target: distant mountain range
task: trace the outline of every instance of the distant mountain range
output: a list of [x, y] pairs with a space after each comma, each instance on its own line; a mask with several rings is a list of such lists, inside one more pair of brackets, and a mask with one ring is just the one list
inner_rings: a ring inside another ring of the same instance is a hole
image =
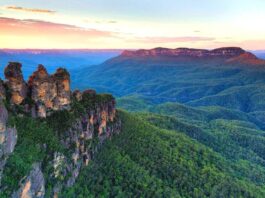
[[[175, 49], [157, 48], [152, 50], [145, 50], [131, 51], [120, 49], [0, 49], [0, 69], [4, 69], [5, 66], [11, 61], [15, 61], [19, 62], [23, 64], [23, 69], [24, 77], [28, 78], [31, 73], [36, 70], [38, 64], [42, 64], [46, 67], [49, 72], [54, 72], [57, 67], [60, 66], [64, 67], [70, 70], [75, 69], [80, 69], [85, 68], [92, 65], [98, 65], [111, 58], [118, 56], [123, 52], [123, 56], [127, 53], [142, 53], [140, 52], [165, 53], [166, 51], [169, 53], [177, 53], [181, 51], [186, 52], [190, 50], [193, 51], [193, 54], [201, 54], [211, 52], [208, 50], [203, 50], [179, 48]], [[257, 57], [265, 59], [265, 51], [254, 51], [253, 52]], [[2, 74], [0, 74], [0, 77], [3, 78]], [[238, 52], [240, 54], [240, 48]]]
[[173, 49], [156, 48], [151, 50], [125, 51], [120, 55], [107, 61], [102, 64], [92, 68], [84, 68], [74, 71], [72, 77], [72, 84], [73, 88], [77, 88], [84, 89], [88, 87], [94, 87], [97, 91], [104, 92], [109, 92], [119, 97], [130, 96], [134, 95], [147, 101], [153, 104], [161, 104], [167, 102], [176, 102], [193, 106], [219, 106], [257, 115], [261, 120], [265, 114], [265, 82], [265, 62], [254, 55], [239, 48], [221, 48], [210, 51], [206, 50], [186, 49], [187, 48]]
[[[27, 79], [31, 73], [35, 71], [38, 65], [39, 64], [43, 64], [47, 68], [48, 72], [53, 73], [57, 67], [64, 67], [68, 69], [78, 68], [85, 67], [93, 65], [100, 64], [106, 60], [120, 54], [122, 50], [110, 50], [106, 49], [98, 50], [89, 50], [84, 49], [76, 50], [71, 50], [47, 49], [49, 50], [43, 49], [2, 49], [0, 52], [0, 70], [3, 70], [6, 65], [11, 61], [20, 62], [23, 66], [23, 73], [25, 78]], [[0, 77], [3, 78], [2, 72]]]
[[260, 65], [265, 63], [265, 61], [264, 61], [260, 59], [250, 52], [248, 52], [240, 48], [236, 47], [228, 47], [224, 48], [220, 48], [211, 50], [200, 49], [180, 48], [173, 49], [163, 48], [156, 48], [149, 50], [143, 50], [131, 51], [125, 50], [121, 55], [121, 56], [126, 57], [132, 57], [136, 58], [143, 57], [162, 57], [175, 58], [179, 59], [175, 61], [180, 61], [182, 60], [187, 61], [200, 60], [207, 61], [211, 60], [218, 61], [233, 62], [238, 63], [238, 62], [242, 63], [247, 62], [245, 63], [251, 64]]

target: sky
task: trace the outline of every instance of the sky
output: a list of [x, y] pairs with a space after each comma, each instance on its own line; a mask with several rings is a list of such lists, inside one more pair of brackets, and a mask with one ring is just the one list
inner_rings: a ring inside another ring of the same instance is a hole
[[0, 0], [0, 48], [31, 49], [52, 49], [56, 48], [63, 49], [132, 49], [162, 47], [176, 48], [180, 47], [203, 48], [210, 49], [228, 46], [238, 46], [248, 50], [258, 50], [265, 49], [265, 0], [259, 0], [142, 0], [22, 0]]

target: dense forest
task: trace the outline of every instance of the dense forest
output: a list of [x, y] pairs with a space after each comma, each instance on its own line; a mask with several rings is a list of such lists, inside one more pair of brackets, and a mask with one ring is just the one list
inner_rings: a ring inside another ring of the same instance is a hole
[[[152, 118], [152, 115], [146, 115], [130, 114], [121, 110], [119, 114], [122, 119], [122, 133], [106, 143], [101, 151], [94, 161], [86, 168], [82, 172], [76, 184], [63, 193], [62, 197], [74, 197], [76, 194], [79, 197], [87, 197], [88, 194], [92, 197], [261, 197], [265, 196], [264, 185], [265, 173], [263, 167], [257, 165], [253, 166], [249, 164], [247, 160], [240, 160], [236, 161], [227, 158], [189, 137], [179, 130], [173, 130], [161, 129], [169, 126], [161, 118], [161, 127], [155, 126], [146, 120]], [[155, 123], [160, 126], [156, 119]]]

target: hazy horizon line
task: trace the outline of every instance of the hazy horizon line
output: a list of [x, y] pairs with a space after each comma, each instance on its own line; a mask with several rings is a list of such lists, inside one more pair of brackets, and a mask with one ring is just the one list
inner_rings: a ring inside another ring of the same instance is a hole
[[66, 50], [73, 51], [83, 50], [92, 51], [103, 51], [101, 50], [108, 51], [115, 51], [132, 50], [149, 50], [158, 48], [173, 49], [183, 48], [194, 49], [200, 49], [211, 50], [220, 48], [237, 47], [242, 49], [246, 51], [265, 51], [265, 47], [264, 49], [254, 49], [252, 50], [243, 48], [239, 46], [222, 46], [224, 47], [212, 48], [201, 48], [183, 47], [170, 48], [168, 47], [163, 47], [145, 48], [0, 48], [0, 50], [18, 50], [16, 51], [23, 50], [59, 50], [63, 50], [68, 51]]

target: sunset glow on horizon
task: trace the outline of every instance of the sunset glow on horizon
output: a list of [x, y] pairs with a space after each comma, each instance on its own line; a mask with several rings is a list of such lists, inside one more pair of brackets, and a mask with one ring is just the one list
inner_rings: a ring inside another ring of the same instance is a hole
[[23, 49], [27, 48], [44, 49], [132, 49], [144, 48], [165, 47], [175, 48], [180, 47], [205, 48], [209, 49], [226, 46], [238, 46], [250, 50], [256, 50], [265, 49], [265, 27], [263, 24], [265, 20], [265, 1], [261, 0], [225, 0], [221, 1], [203, 0], [198, 1], [192, 0], [183, 1], [173, 0], [156, 1], [146, 0], [139, 1], [129, 0], [128, 1], [116, 0], [111, 1], [103, 0], [91, 1], [93, 0], [67, 0], [63, 1], [57, 0], [27, 0], [23, 1], [15, 0], [1, 0], [0, 5], [0, 48], [8, 48]]

